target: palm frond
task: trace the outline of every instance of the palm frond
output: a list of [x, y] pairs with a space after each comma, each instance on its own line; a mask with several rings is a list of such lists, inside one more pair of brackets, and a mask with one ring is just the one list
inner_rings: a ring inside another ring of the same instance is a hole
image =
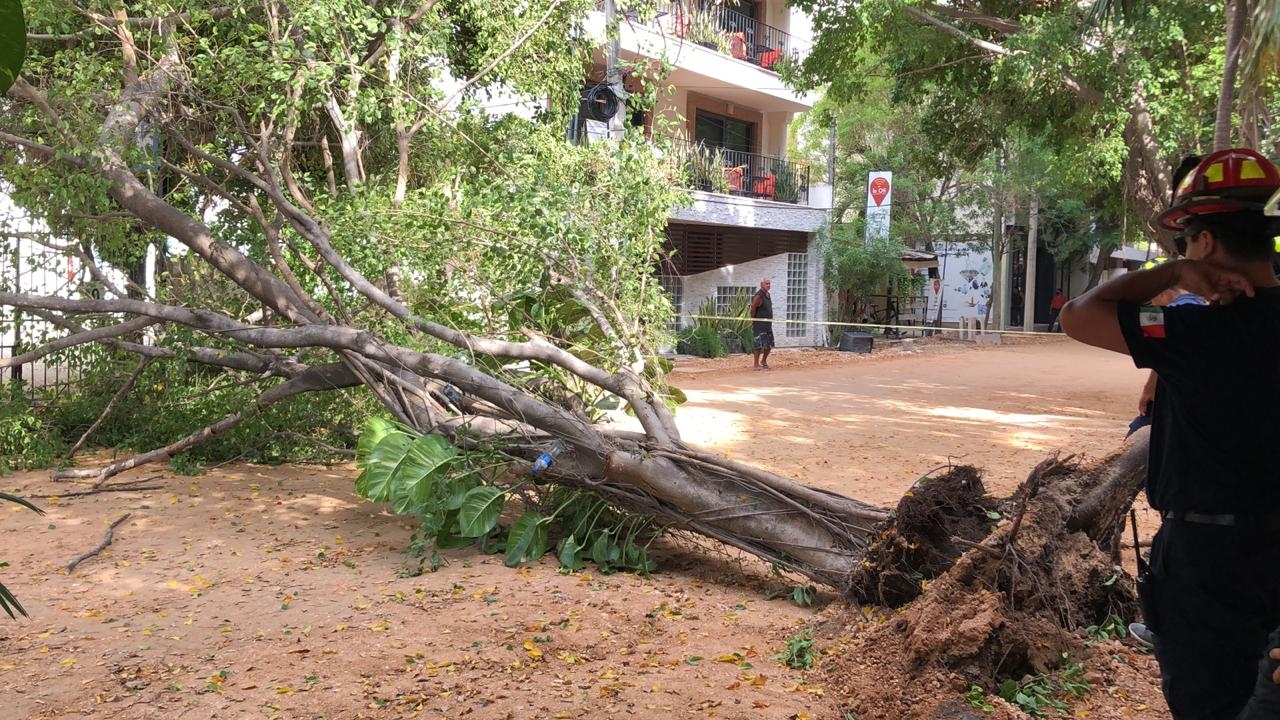
[[30, 502], [20, 497], [0, 491], [0, 500], [6, 500], [21, 505], [30, 509], [41, 515], [46, 514], [43, 510]]
[[1280, 0], [1258, 0], [1252, 16], [1252, 38], [1245, 52], [1242, 73], [1242, 88], [1258, 88], [1270, 78], [1280, 73]]

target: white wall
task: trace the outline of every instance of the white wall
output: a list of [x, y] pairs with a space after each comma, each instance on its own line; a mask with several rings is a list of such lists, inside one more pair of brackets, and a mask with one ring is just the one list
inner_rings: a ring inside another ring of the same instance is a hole
[[[676, 309], [684, 316], [698, 313], [700, 306], [708, 298], [715, 299], [718, 286], [739, 286], [757, 288], [762, 280], [769, 279], [772, 283], [770, 292], [773, 302], [775, 339], [778, 347], [805, 347], [825, 344], [826, 333], [823, 326], [807, 323], [803, 326], [805, 335], [798, 337], [788, 337], [786, 318], [788, 253], [773, 256], [684, 277], [682, 292], [682, 307]], [[804, 320], [812, 321], [825, 319], [818, 273], [818, 262], [815, 243], [811, 241], [807, 255], [808, 277]], [[682, 323], [687, 326], [693, 322], [685, 316]]]

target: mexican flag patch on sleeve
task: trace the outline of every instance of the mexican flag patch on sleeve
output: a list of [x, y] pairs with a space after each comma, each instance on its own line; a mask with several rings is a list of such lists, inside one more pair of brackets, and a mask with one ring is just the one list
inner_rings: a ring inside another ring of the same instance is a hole
[[1139, 323], [1141, 332], [1144, 337], [1153, 338], [1165, 338], [1165, 330], [1163, 309], [1155, 306], [1145, 306], [1140, 309], [1139, 316]]

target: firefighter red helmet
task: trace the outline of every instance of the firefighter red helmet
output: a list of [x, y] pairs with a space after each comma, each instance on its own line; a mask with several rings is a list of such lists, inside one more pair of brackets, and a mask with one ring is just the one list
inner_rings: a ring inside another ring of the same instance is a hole
[[1233, 148], [1212, 153], [1204, 158], [1191, 172], [1187, 173], [1174, 191], [1172, 204], [1156, 218], [1163, 227], [1176, 231], [1183, 228], [1190, 216], [1206, 214], [1249, 210], [1262, 211], [1267, 200], [1280, 189], [1280, 172], [1273, 163], [1252, 149]]

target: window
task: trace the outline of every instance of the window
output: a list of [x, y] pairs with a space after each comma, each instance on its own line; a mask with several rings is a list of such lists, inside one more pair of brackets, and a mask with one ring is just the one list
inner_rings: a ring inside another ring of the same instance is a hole
[[683, 282], [681, 276], [671, 275], [660, 275], [658, 278], [660, 285], [670, 301], [673, 309], [672, 315], [667, 321], [667, 329], [672, 332], [678, 332], [682, 325]]
[[752, 286], [717, 286], [715, 309], [718, 316], [727, 316], [730, 314], [734, 298], [744, 296], [748, 298], [754, 294], [756, 288]]
[[806, 323], [808, 319], [807, 313], [808, 287], [808, 253], [787, 253], [786, 321], [786, 337], [806, 337], [808, 330]]
[[754, 153], [755, 124], [725, 117], [698, 109], [696, 112], [694, 142], [701, 142], [708, 146], [747, 153]]

